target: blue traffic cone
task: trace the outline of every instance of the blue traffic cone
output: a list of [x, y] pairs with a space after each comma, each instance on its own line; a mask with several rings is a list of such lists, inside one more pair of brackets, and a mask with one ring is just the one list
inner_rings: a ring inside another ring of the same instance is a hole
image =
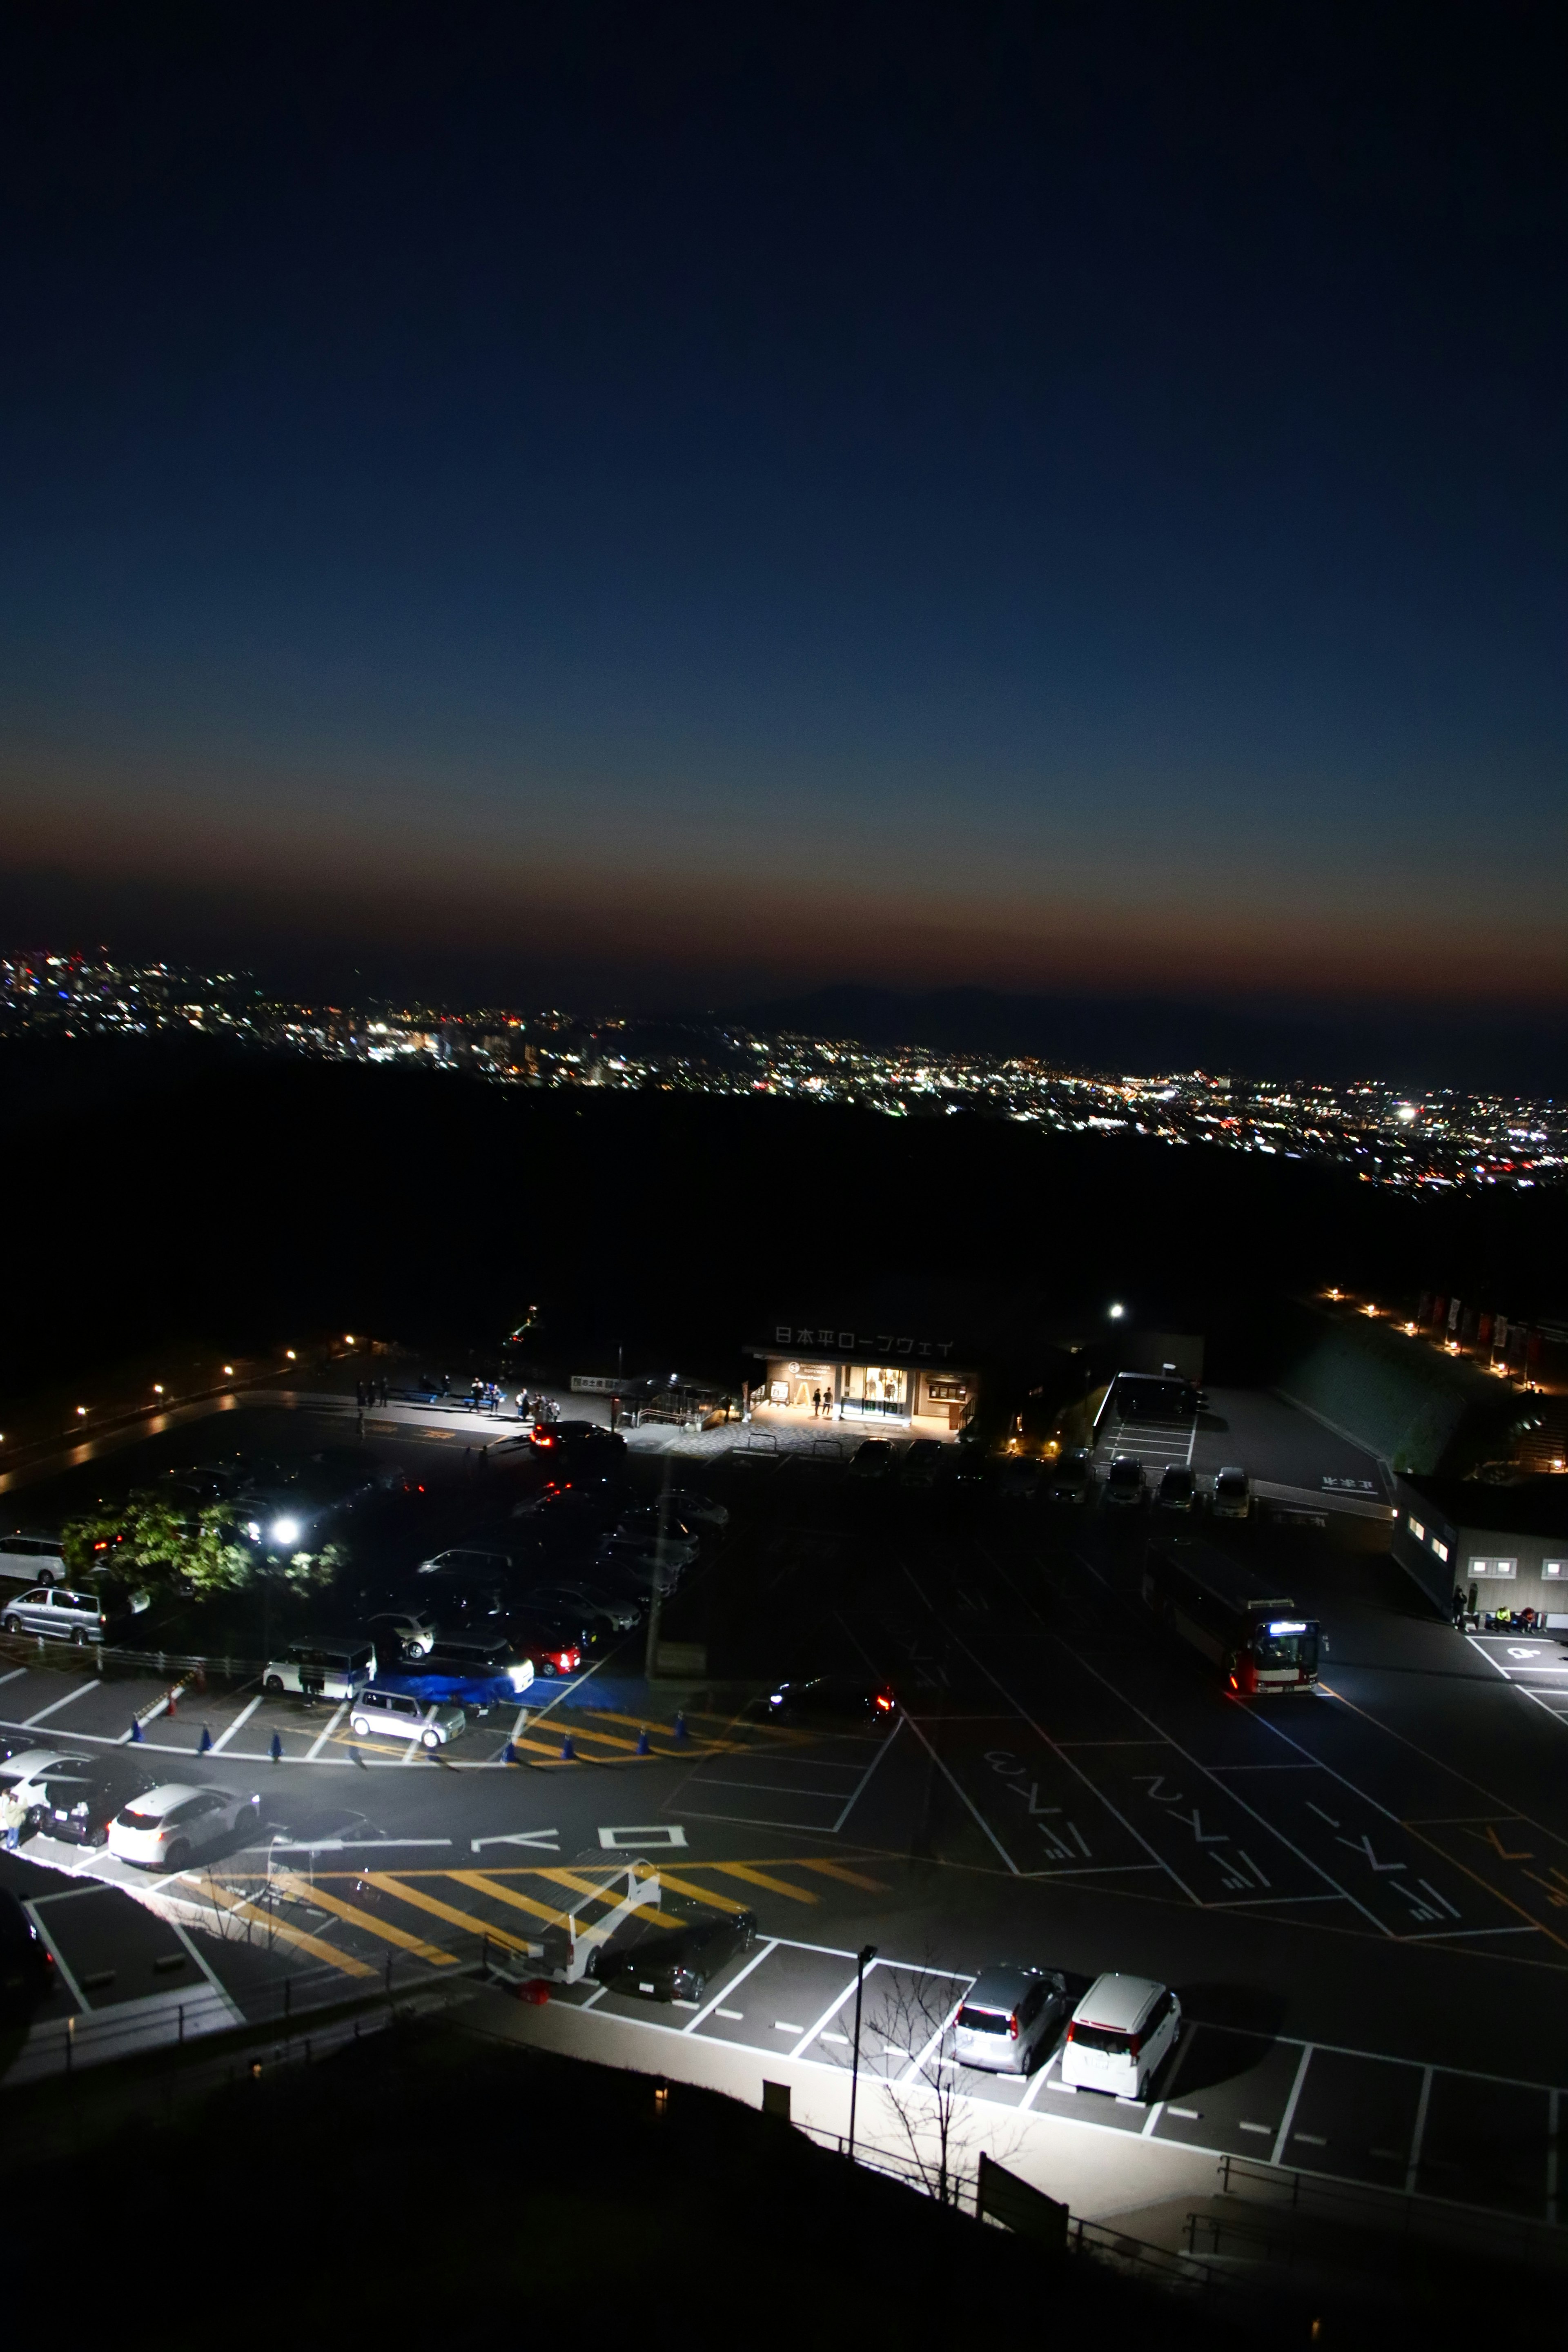
[[214, 1745], [209, 1727], [204, 1725], [198, 1745], [198, 1753], [204, 1754], [209, 1751]]
[[575, 1753], [572, 1736], [568, 1732], [563, 1739], [560, 1754], [560, 1760], [566, 1761], [574, 1760]]
[[270, 1754], [272, 1761], [276, 1763], [282, 1759], [282, 1747], [279, 1734], [274, 1730], [270, 1743]]
[[130, 1736], [132, 1742], [136, 1743], [142, 1742], [144, 1737], [140, 1719], [133, 1717]]
[[521, 1759], [514, 1742], [509, 1738], [504, 1748], [502, 1759], [503, 1763], [510, 1765], [517, 1764]]
[[675, 1720], [674, 1736], [678, 1742], [684, 1742], [689, 1737], [684, 1712], [678, 1709]]
[[638, 1756], [648, 1756], [651, 1752], [650, 1742], [646, 1726], [640, 1728], [635, 1752]]

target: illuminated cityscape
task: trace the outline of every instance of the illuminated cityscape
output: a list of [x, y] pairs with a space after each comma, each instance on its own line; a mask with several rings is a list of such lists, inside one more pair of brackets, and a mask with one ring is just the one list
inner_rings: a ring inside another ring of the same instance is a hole
[[1549, 1185], [1568, 1181], [1568, 1107], [1559, 1100], [1436, 1091], [1405, 1093], [1384, 1082], [1334, 1083], [1199, 1071], [1118, 1073], [1076, 1071], [1033, 1058], [886, 1048], [734, 1026], [714, 1017], [667, 1023], [538, 1010], [376, 1003], [362, 1007], [291, 1003], [267, 992], [250, 975], [45, 952], [0, 960], [0, 1035], [143, 1036], [191, 1034], [308, 1057], [461, 1071], [499, 1084], [781, 1097], [902, 1117], [980, 1116], [1034, 1125], [1047, 1132], [1138, 1137], [1341, 1164], [1369, 1182], [1410, 1190]]

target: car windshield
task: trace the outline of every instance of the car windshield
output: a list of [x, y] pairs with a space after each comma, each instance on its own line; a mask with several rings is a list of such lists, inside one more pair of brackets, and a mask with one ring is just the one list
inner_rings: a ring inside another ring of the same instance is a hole
[[957, 2021], [960, 2028], [973, 2032], [997, 2034], [1005, 2033], [1008, 2029], [1011, 2013], [993, 2011], [966, 2004], [959, 2011]]
[[157, 1813], [141, 1809], [133, 1804], [127, 1804], [120, 1812], [117, 1819], [121, 1825], [141, 1829], [159, 1827], [163, 1817]]

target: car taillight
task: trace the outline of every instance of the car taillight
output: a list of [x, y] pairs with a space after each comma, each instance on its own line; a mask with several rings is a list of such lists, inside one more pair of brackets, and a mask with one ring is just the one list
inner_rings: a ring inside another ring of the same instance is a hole
[[1015, 2012], [1009, 2019], [1008, 2028], [1010, 2038], [1016, 2040], [1019, 2032], [1019, 2024], [1017, 2017]]
[[1065, 2038], [1069, 2042], [1076, 2040], [1076, 2021], [1069, 2021]]
[[1142, 2044], [1142, 2037], [1136, 2033], [1131, 2036], [1127, 2053], [1134, 2062], [1139, 2057]]
[[890, 1694], [883, 1693], [878, 1695], [876, 1701], [877, 1711], [885, 1713], [892, 1711], [895, 1703]]

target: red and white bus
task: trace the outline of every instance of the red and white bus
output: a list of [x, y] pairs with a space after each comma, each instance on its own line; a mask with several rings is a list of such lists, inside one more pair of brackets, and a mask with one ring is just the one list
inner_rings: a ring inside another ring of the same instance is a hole
[[1317, 1685], [1321, 1644], [1319, 1625], [1248, 1567], [1202, 1540], [1173, 1538], [1148, 1547], [1142, 1585], [1143, 1601], [1166, 1627], [1218, 1665], [1227, 1689], [1240, 1696], [1309, 1692]]

